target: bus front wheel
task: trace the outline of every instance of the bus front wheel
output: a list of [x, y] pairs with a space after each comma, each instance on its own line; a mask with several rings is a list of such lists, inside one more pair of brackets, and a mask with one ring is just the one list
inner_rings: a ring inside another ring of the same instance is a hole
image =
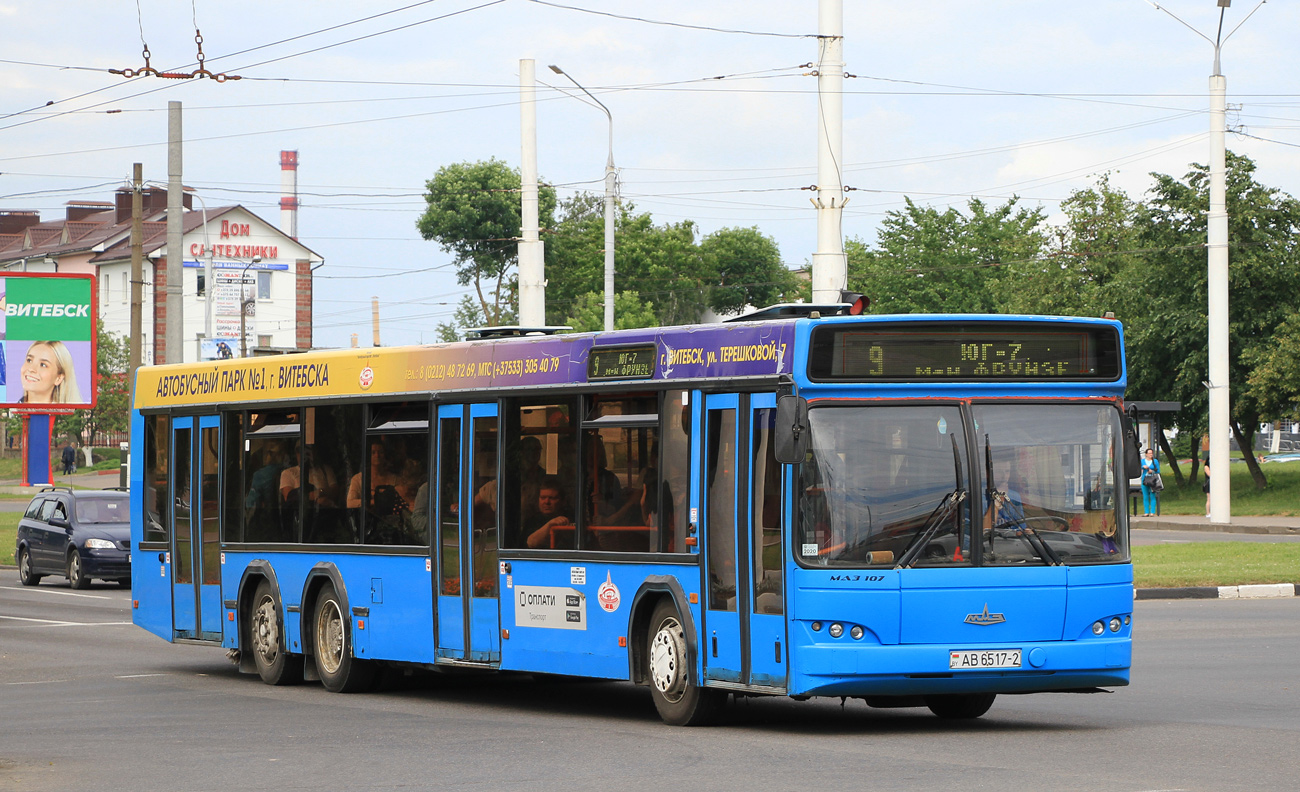
[[695, 678], [694, 661], [690, 654], [681, 620], [675, 607], [670, 601], [664, 600], [657, 605], [653, 613], [647, 635], [647, 669], [653, 700], [663, 721], [669, 725], [690, 726], [707, 724], [717, 716], [725, 700], [726, 692], [701, 687]]
[[283, 685], [294, 684], [302, 680], [302, 656], [288, 654], [284, 643], [279, 604], [268, 582], [262, 581], [256, 588], [249, 623], [252, 653], [258, 673], [263, 682], [270, 685]]
[[344, 609], [339, 596], [332, 586], [328, 586], [321, 591], [316, 601], [313, 623], [313, 635], [316, 667], [323, 686], [333, 692], [347, 693], [356, 692], [368, 688], [373, 679], [374, 669], [370, 663], [353, 657], [350, 632], [350, 619], [344, 616]]
[[989, 693], [987, 694], [964, 694], [934, 695], [925, 697], [925, 703], [934, 715], [946, 719], [973, 719], [982, 716], [990, 709], [997, 695]]

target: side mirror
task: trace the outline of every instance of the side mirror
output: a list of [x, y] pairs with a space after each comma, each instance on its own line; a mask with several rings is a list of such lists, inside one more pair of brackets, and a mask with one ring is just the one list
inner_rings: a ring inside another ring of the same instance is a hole
[[60, 517], [51, 517], [49, 520], [49, 525], [56, 528], [69, 529], [71, 528], [70, 522], [66, 518]]
[[783, 464], [796, 464], [805, 461], [810, 445], [810, 433], [808, 423], [808, 407], [806, 399], [793, 395], [783, 395], [778, 397], [777, 402], [774, 437], [775, 445], [774, 450], [776, 459]]
[[1125, 478], [1139, 478], [1141, 474], [1141, 455], [1138, 448], [1138, 434], [1136, 421], [1130, 416], [1126, 415], [1123, 417], [1124, 437], [1124, 452]]

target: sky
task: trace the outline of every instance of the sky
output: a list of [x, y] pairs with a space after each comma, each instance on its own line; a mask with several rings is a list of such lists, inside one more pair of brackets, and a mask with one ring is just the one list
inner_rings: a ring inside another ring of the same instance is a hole
[[[211, 207], [239, 203], [279, 226], [280, 150], [299, 150], [300, 241], [325, 258], [315, 280], [315, 345], [346, 346], [354, 332], [370, 343], [371, 297], [379, 298], [383, 345], [429, 343], [467, 289], [456, 283], [451, 256], [416, 232], [425, 182], [443, 165], [494, 158], [520, 164], [519, 60], [535, 58], [538, 81], [538, 153], [540, 177], [566, 197], [576, 190], [601, 191], [610, 128], [602, 111], [573, 97], [572, 85], [545, 67], [557, 63], [610, 108], [621, 198], [662, 223], [691, 220], [701, 236], [725, 227], [756, 227], [776, 240], [788, 267], [805, 266], [816, 248], [816, 221], [807, 186], [816, 184], [816, 1], [539, 0], [225, 0], [0, 0], [0, 210], [37, 209], [54, 220], [68, 200], [107, 200], [142, 161], [146, 180], [166, 184], [167, 102], [181, 101], [184, 109], [184, 181]], [[1156, 7], [1148, 0], [844, 1], [844, 181], [852, 190], [843, 220], [844, 236], [874, 242], [879, 221], [910, 197], [919, 204], [964, 207], [973, 196], [998, 205], [1014, 196], [1055, 216], [1060, 201], [1109, 172], [1112, 184], [1140, 198], [1157, 172], [1180, 176], [1209, 157], [1208, 79], [1219, 12], [1215, 0], [1169, 0]], [[1300, 5], [1294, 0], [1235, 0], [1225, 17], [1222, 55], [1230, 106], [1228, 148], [1256, 160], [1258, 181], [1300, 195]], [[142, 40], [156, 69], [193, 71], [197, 25], [209, 71], [243, 77], [239, 81], [125, 79], [106, 70], [143, 67]]]

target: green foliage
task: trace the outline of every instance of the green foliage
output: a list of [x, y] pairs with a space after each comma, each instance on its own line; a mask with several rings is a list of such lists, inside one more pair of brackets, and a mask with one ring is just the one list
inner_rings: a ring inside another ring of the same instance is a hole
[[[614, 329], [618, 330], [657, 326], [658, 322], [652, 303], [641, 300], [639, 295], [632, 290], [616, 293], [614, 303]], [[600, 292], [590, 292], [578, 299], [572, 306], [572, 314], [563, 322], [577, 332], [590, 332], [602, 330], [604, 326], [604, 295]]]
[[1246, 352], [1244, 356], [1251, 369], [1247, 385], [1251, 397], [1259, 407], [1260, 417], [1269, 420], [1277, 420], [1285, 418], [1300, 418], [1300, 314], [1294, 314], [1278, 326], [1272, 338], [1265, 343]]
[[870, 297], [872, 313], [987, 313], [1005, 310], [1009, 290], [1022, 288], [1026, 273], [1014, 266], [1037, 263], [1048, 239], [1043, 228], [1046, 216], [1041, 208], [1025, 209], [1014, 198], [992, 210], [977, 198], [969, 200], [967, 214], [953, 207], [941, 212], [931, 207], [919, 206], [907, 198], [906, 209], [890, 211], [881, 225], [875, 249], [855, 238], [845, 242], [850, 288]]
[[[791, 298], [800, 287], [793, 274], [783, 266], [777, 244], [755, 228], [724, 228], [709, 235], [697, 244], [695, 223], [688, 221], [658, 225], [648, 213], [638, 213], [631, 203], [621, 205], [615, 219], [616, 292], [634, 292], [653, 306], [657, 325], [673, 325], [697, 322], [709, 308], [722, 314], [737, 312], [747, 304], [761, 306]], [[547, 322], [568, 324], [567, 318], [577, 315], [586, 294], [604, 291], [604, 217], [602, 196], [582, 192], [561, 203], [558, 222], [546, 234]]]
[[[495, 158], [475, 163], [458, 163], [442, 167], [426, 185], [427, 208], [416, 224], [424, 239], [438, 241], [442, 248], [456, 257], [457, 275], [460, 285], [474, 285], [479, 308], [487, 325], [505, 324], [515, 293], [517, 251], [522, 222], [520, 197], [521, 179], [518, 171]], [[542, 187], [539, 191], [539, 222], [544, 226], [549, 224], [555, 208], [554, 188]]]
[[759, 308], [792, 300], [799, 287], [794, 274], [783, 265], [778, 244], [755, 227], [745, 228], [723, 228], [703, 238], [699, 246], [706, 275], [711, 283], [718, 283], [709, 292], [709, 307], [721, 315], [738, 314], [748, 306]]

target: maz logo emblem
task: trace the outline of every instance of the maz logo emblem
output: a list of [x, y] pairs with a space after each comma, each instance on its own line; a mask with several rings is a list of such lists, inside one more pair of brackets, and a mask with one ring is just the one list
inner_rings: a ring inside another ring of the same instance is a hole
[[1005, 614], [999, 613], [989, 613], [987, 602], [982, 613], [977, 613], [969, 614], [965, 617], [964, 622], [970, 624], [985, 626], [1006, 622]]

